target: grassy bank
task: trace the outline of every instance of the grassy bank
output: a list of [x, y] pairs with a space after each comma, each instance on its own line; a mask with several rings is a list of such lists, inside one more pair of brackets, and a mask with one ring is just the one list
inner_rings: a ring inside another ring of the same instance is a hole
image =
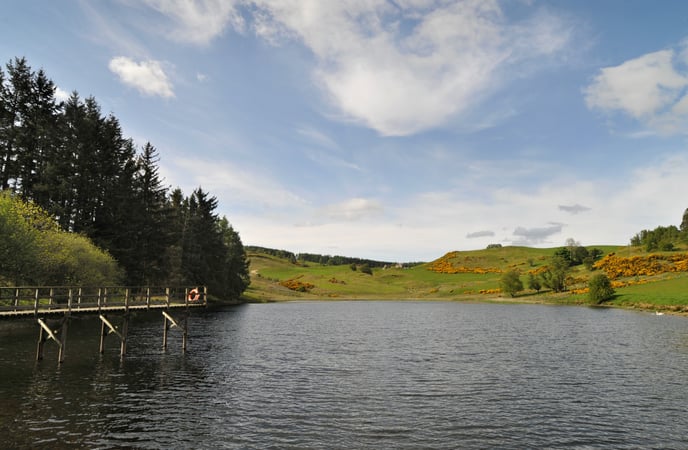
[[[503, 272], [518, 268], [525, 286], [529, 273], [542, 270], [557, 249], [542, 249], [523, 247], [503, 247], [494, 249], [449, 253], [432, 262], [409, 268], [392, 267], [375, 268], [370, 275], [348, 265], [336, 266], [325, 266], [313, 263], [295, 264], [277, 257], [259, 253], [250, 253], [251, 285], [244, 295], [246, 300], [257, 302], [295, 300], [352, 299], [369, 300], [426, 300], [512, 302], [570, 304], [588, 304], [588, 296], [583, 291], [590, 276], [600, 271], [591, 271], [582, 266], [572, 267], [569, 279], [569, 291], [557, 294], [546, 291], [525, 290], [513, 298], [499, 291], [500, 281]], [[676, 272], [644, 275], [617, 279], [616, 297], [606, 304], [620, 307], [679, 312], [688, 311], [688, 272]], [[614, 253], [626, 257], [638, 256], [647, 257], [641, 250], [627, 247], [597, 246], [606, 255]]]

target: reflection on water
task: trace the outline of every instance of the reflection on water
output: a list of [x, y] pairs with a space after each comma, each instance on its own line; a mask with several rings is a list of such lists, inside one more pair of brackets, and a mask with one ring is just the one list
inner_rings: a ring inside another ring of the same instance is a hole
[[98, 354], [99, 319], [78, 318], [70, 323], [65, 364], [57, 365], [56, 346], [47, 345], [44, 361], [34, 362], [38, 328], [34, 322], [0, 322], [0, 443], [3, 448], [421, 448], [617, 448], [688, 448], [688, 389], [684, 381], [688, 366], [688, 320], [680, 317], [648, 315], [625, 311], [572, 307], [405, 302], [318, 302], [247, 305], [216, 312], [195, 313], [190, 320], [189, 353], [182, 355], [180, 334], [171, 334], [167, 352], [162, 351], [162, 318], [154, 314], [135, 315], [130, 324], [127, 357], [120, 359], [117, 339], [110, 340], [104, 355]]

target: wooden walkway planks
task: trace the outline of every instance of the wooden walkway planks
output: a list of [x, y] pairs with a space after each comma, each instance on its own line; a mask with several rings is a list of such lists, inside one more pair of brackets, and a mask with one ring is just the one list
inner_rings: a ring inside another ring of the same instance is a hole
[[148, 310], [164, 310], [184, 308], [195, 308], [207, 306], [207, 289], [203, 287], [198, 289], [198, 295], [188, 288], [117, 287], [86, 288], [82, 287], [30, 287], [0, 287], [0, 319], [21, 318], [65, 314], [98, 314], [109, 312]]
[[[52, 341], [59, 347], [58, 356], [58, 363], [64, 362], [68, 324], [73, 315], [98, 314], [101, 324], [99, 350], [102, 354], [105, 350], [104, 340], [108, 335], [113, 334], [120, 339], [120, 355], [122, 359], [126, 353], [130, 313], [134, 311], [161, 310], [164, 322], [163, 339], [163, 349], [167, 349], [168, 330], [174, 327], [182, 332], [182, 353], [187, 351], [189, 309], [207, 306], [207, 287], [187, 288], [117, 287], [37, 287], [0, 287], [0, 319], [31, 318], [38, 321], [39, 333], [36, 355], [37, 362], [43, 359], [45, 342]], [[50, 315], [63, 315], [57, 328], [52, 329], [44, 318]], [[112, 319], [106, 316], [110, 313], [121, 316], [121, 323], [119, 327], [113, 324]], [[173, 318], [171, 310], [181, 311], [181, 317]]]

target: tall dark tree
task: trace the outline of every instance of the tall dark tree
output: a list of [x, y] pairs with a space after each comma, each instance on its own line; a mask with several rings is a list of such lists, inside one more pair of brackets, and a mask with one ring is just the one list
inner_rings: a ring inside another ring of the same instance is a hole
[[56, 87], [43, 71], [33, 72], [24, 58], [16, 58], [6, 65], [7, 73], [0, 68], [0, 191], [10, 191], [40, 206], [53, 217], [61, 229], [87, 236], [99, 247], [108, 251], [125, 269], [128, 284], [155, 284], [162, 283], [206, 285], [220, 297], [238, 296], [249, 285], [248, 264], [241, 240], [226, 218], [219, 219], [215, 211], [219, 201], [199, 188], [186, 198], [179, 188], [170, 193], [162, 184], [158, 169], [159, 157], [156, 148], [148, 142], [138, 155], [132, 140], [124, 137], [119, 121], [113, 115], [103, 116], [99, 105], [93, 97], [82, 99], [76, 91], [64, 103], [56, 100]]
[[165, 259], [167, 267], [167, 279], [170, 284], [180, 286], [185, 284], [186, 280], [183, 269], [182, 263], [184, 251], [184, 245], [188, 224], [188, 202], [185, 198], [181, 189], [177, 188], [173, 190], [168, 199], [167, 205], [169, 210], [169, 217], [166, 228], [168, 232], [171, 243], [166, 249], [165, 254]]
[[121, 246], [120, 259], [127, 268], [127, 276], [132, 284], [159, 284], [167, 277], [166, 248], [172, 244], [172, 235], [168, 223], [171, 218], [169, 209], [167, 205], [167, 189], [162, 184], [158, 171], [159, 156], [153, 144], [147, 143], [144, 147], [136, 162], [136, 173], [133, 181], [134, 185], [133, 195], [127, 202], [126, 223], [122, 225], [127, 230], [125, 242]]
[[56, 87], [41, 68], [34, 78], [35, 102], [30, 111], [30, 122], [29, 133], [32, 133], [32, 138], [27, 140], [30, 145], [27, 152], [24, 170], [19, 173], [22, 179], [22, 194], [25, 199], [30, 199], [44, 207], [48, 205], [51, 194], [51, 187], [47, 173], [49, 163], [58, 156], [59, 142], [59, 115], [61, 111], [61, 105], [57, 103], [55, 96]]
[[25, 149], [25, 142], [28, 138], [26, 126], [29, 119], [30, 109], [33, 102], [32, 81], [33, 75], [27, 61], [23, 58], [15, 58], [15, 60], [7, 63], [7, 78], [6, 85], [2, 91], [1, 103], [3, 112], [2, 123], [0, 123], [0, 189], [16, 188], [20, 180], [20, 164], [26, 160]]
[[249, 262], [239, 235], [233, 228], [225, 216], [220, 219], [218, 224], [226, 251], [225, 261], [222, 267], [221, 278], [222, 290], [220, 294], [225, 298], [238, 298], [246, 289], [250, 285]]
[[223, 238], [217, 226], [218, 217], [215, 212], [218, 203], [216, 198], [205, 192], [199, 187], [193, 192], [188, 201], [189, 217], [183, 248], [182, 267], [190, 282], [196, 284], [202, 284], [215, 288], [222, 284], [218, 270], [224, 262]]

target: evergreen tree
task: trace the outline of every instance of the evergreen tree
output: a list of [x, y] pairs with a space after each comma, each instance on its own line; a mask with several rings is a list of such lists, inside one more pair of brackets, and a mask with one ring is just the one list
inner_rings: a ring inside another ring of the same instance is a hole
[[249, 263], [242, 243], [239, 235], [228, 222], [227, 218], [223, 216], [220, 220], [218, 224], [225, 248], [226, 254], [222, 274], [222, 289], [221, 294], [223, 298], [238, 298], [250, 284]]
[[133, 284], [161, 284], [166, 277], [165, 249], [172, 243], [168, 222], [170, 215], [166, 196], [167, 190], [162, 184], [157, 165], [159, 160], [158, 152], [152, 144], [148, 143], [143, 147], [141, 155], [137, 158], [134, 182], [133, 196], [127, 202], [127, 221], [124, 225], [127, 245], [122, 249], [120, 257], [127, 270], [128, 281]]
[[[151, 143], [147, 143], [138, 156], [132, 140], [124, 137], [118, 120], [112, 115], [105, 117], [93, 96], [82, 100], [76, 90], [65, 103], [56, 101], [54, 84], [43, 71], [33, 72], [24, 58], [16, 58], [6, 64], [7, 74], [0, 67], [0, 190], [11, 191], [43, 208], [63, 230], [83, 235], [79, 237], [57, 233], [44, 238], [43, 250], [54, 253], [55, 258], [43, 258], [58, 267], [80, 267], [79, 271], [86, 272], [84, 264], [71, 265], [83, 254], [90, 253], [89, 260], [111, 269], [110, 254], [124, 267], [129, 284], [154, 284], [163, 283], [208, 285], [211, 291], [226, 298], [239, 296], [249, 284], [247, 256], [238, 234], [224, 217], [220, 219], [216, 215], [217, 199], [199, 188], [186, 198], [179, 188], [171, 192], [163, 186], [158, 170], [159, 155]], [[12, 277], [19, 277], [23, 272], [30, 280], [65, 280], [62, 272], [53, 270], [50, 276], [29, 276], [28, 265], [18, 264]], [[25, 229], [5, 213], [3, 226], [9, 236]], [[31, 229], [26, 229], [25, 239], [16, 241], [28, 251], [33, 247]], [[58, 259], [60, 248], [71, 248], [75, 253], [67, 260]], [[85, 237], [107, 252], [92, 251]], [[7, 253], [13, 244], [2, 242]], [[73, 280], [79, 278], [77, 274], [67, 277]], [[110, 274], [108, 280], [120, 277]], [[87, 277], [95, 281], [96, 274]]]
[[16, 189], [20, 180], [20, 164], [27, 160], [25, 145], [28, 138], [29, 108], [33, 104], [32, 91], [32, 75], [30, 67], [24, 58], [15, 58], [15, 60], [7, 63], [7, 86], [2, 90], [3, 120], [0, 126], [0, 168], [0, 189]]

